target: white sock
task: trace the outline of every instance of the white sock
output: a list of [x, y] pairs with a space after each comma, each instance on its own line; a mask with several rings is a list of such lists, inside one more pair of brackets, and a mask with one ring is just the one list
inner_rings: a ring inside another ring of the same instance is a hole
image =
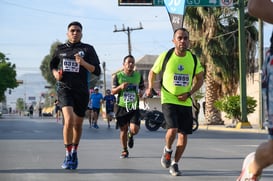
[[168, 152], [172, 152], [172, 149], [168, 149], [165, 145], [165, 150]]

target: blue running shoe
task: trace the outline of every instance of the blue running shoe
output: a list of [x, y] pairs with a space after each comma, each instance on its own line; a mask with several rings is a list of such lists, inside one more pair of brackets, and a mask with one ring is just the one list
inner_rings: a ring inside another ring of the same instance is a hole
[[96, 124], [95, 123], [93, 127], [96, 129], [99, 129], [99, 126]]
[[61, 166], [62, 168], [66, 169], [70, 169], [71, 156], [70, 155], [66, 155], [68, 156], [65, 156], [65, 158]]
[[77, 169], [78, 165], [78, 161], [77, 152], [72, 152], [71, 157], [70, 165], [70, 169], [74, 169], [72, 170]]

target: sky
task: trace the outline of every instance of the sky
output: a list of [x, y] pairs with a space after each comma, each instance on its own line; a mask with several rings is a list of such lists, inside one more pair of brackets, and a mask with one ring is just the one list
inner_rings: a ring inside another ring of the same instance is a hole
[[[113, 32], [116, 25], [117, 29], [128, 28], [138, 28], [142, 23], [143, 29], [131, 31], [130, 36], [131, 39], [132, 53], [137, 60], [147, 54], [156, 55], [173, 47], [172, 38], [172, 28], [167, 11], [164, 6], [156, 7], [130, 7], [118, 6], [118, 0], [18, 0], [0, 0], [0, 20], [1, 24], [0, 43], [0, 52], [4, 53], [11, 63], [16, 65], [17, 76], [18, 80], [24, 79], [24, 85], [12, 90], [12, 95], [6, 94], [9, 105], [14, 105], [18, 97], [40, 96], [40, 93], [46, 91], [44, 88], [45, 81], [41, 81], [41, 76], [37, 77], [33, 77], [41, 73], [39, 68], [44, 57], [49, 54], [51, 45], [56, 41], [65, 42], [66, 40], [67, 25], [73, 21], [80, 21], [83, 26], [83, 35], [82, 42], [93, 45], [99, 57], [100, 61], [106, 63], [106, 78], [110, 79], [111, 74], [122, 67], [123, 58], [128, 54], [128, 35], [124, 32]], [[264, 30], [264, 42], [265, 46], [269, 47], [269, 39], [273, 29], [271, 25], [265, 23]]]
[[[142, 30], [135, 30], [130, 33], [132, 52], [136, 59], [140, 59], [146, 54], [157, 55], [173, 46], [172, 41], [172, 27], [165, 7], [130, 7], [118, 6], [118, 0], [20, 0], [0, 0], [0, 19], [1, 23], [0, 46], [0, 52], [4, 53], [12, 63], [16, 64], [17, 75], [28, 73], [35, 73], [40, 72], [39, 68], [44, 57], [49, 54], [50, 48], [53, 43], [57, 41], [66, 42], [67, 25], [72, 21], [80, 21], [83, 26], [83, 35], [82, 42], [93, 45], [99, 57], [100, 61], [106, 63], [106, 73], [111, 74], [121, 67], [123, 58], [128, 54], [128, 35], [124, 32], [113, 32], [115, 24], [118, 30], [123, 27], [138, 28], [141, 21], [143, 28]], [[272, 25], [265, 24], [265, 38], [264, 42], [265, 46], [269, 45], [269, 39], [272, 29]]]
[[51, 45], [56, 41], [66, 42], [67, 25], [72, 21], [78, 21], [82, 23], [83, 27], [83, 35], [82, 42], [93, 45], [99, 57], [100, 61], [106, 63], [106, 70], [110, 74], [122, 66], [122, 60], [128, 53], [128, 35], [124, 32], [113, 32], [115, 24], [118, 30], [125, 26], [131, 28], [138, 28], [141, 22], [143, 29], [132, 31], [130, 34], [132, 49], [132, 53], [136, 59], [140, 58], [146, 54], [158, 54], [172, 46], [171, 37], [172, 39], [172, 29], [168, 19], [168, 15], [164, 7], [124, 7], [118, 6], [118, 0], [112, 0], [46, 0], [0, 0], [0, 19], [1, 23], [0, 46], [0, 52], [4, 52], [11, 62], [16, 64], [18, 73], [39, 71], [39, 67], [44, 57], [49, 54]]

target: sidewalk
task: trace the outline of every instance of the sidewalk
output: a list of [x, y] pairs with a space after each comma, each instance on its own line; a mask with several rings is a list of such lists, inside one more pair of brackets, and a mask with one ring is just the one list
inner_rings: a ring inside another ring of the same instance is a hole
[[267, 130], [263, 129], [260, 129], [258, 125], [252, 125], [253, 128], [242, 128], [240, 129], [236, 128], [232, 128], [228, 127], [225, 125], [207, 125], [201, 124], [198, 129], [207, 130], [223, 131], [240, 132], [256, 133], [260, 133], [267, 134]]
[[233, 125], [231, 120], [225, 119], [224, 120], [224, 125], [206, 125], [205, 122], [204, 117], [202, 120], [202, 117], [199, 121], [199, 129], [206, 130], [224, 131], [239, 132], [257, 133], [262, 133], [267, 134], [267, 130], [265, 129], [261, 129], [259, 125], [258, 121], [249, 121], [252, 127], [253, 128], [236, 128], [230, 127]]

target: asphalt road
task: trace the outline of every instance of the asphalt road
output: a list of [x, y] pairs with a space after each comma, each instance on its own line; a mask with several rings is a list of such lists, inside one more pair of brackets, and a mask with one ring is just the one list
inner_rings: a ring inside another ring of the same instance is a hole
[[[114, 125], [109, 129], [104, 121], [99, 121], [100, 129], [89, 128], [87, 119], [84, 124], [82, 139], [79, 148], [79, 168], [76, 170], [64, 170], [60, 166], [64, 158], [64, 148], [62, 138], [62, 123], [57, 123], [54, 119], [44, 118], [46, 119], [8, 116], [4, 116], [0, 121], [0, 181], [46, 181], [50, 180], [55, 181], [85, 181], [89, 180], [104, 181], [153, 180], [157, 181], [170, 180], [197, 181], [235, 181], [240, 172], [243, 159], [247, 153], [254, 151], [258, 144], [266, 140], [267, 135], [263, 133], [257, 133], [209, 130], [200, 129], [189, 137], [188, 145], [183, 157], [179, 163], [179, 167], [182, 172], [182, 176], [176, 177], [170, 176], [167, 169], [161, 167], [160, 160], [164, 144], [164, 140], [165, 130], [161, 129], [155, 132], [150, 132], [142, 125], [140, 132], [135, 138], [135, 144], [134, 148], [129, 150], [130, 154], [128, 159], [120, 159], [121, 148], [119, 138], [119, 131], [114, 129]], [[273, 167], [269, 167], [264, 172], [262, 180], [269, 181], [273, 181]]]

